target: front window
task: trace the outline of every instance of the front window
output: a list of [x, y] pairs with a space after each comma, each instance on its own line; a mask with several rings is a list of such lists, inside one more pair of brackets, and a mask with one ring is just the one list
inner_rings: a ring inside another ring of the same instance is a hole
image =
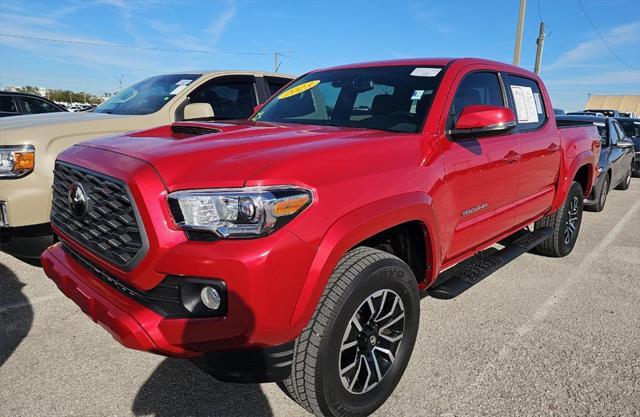
[[386, 131], [414, 133], [419, 132], [427, 115], [443, 72], [441, 67], [388, 66], [386, 67], [371, 67], [331, 70], [310, 73], [295, 81], [284, 91], [275, 97], [254, 117], [255, 121], [335, 126], [373, 129]]
[[192, 82], [201, 76], [201, 74], [174, 74], [151, 77], [121, 91], [97, 107], [94, 112], [127, 115], [144, 115], [156, 112], [169, 102], [181, 91], [186, 88]]

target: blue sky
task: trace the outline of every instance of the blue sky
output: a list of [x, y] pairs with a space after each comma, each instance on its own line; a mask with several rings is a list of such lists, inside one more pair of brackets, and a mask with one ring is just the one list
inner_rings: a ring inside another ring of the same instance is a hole
[[[220, 53], [186, 53], [47, 42], [29, 39], [0, 36], [0, 85], [34, 85], [53, 88], [68, 88], [99, 93], [118, 90], [118, 81], [114, 78], [123, 75], [125, 86], [153, 74], [194, 69], [273, 69], [273, 51], [288, 51], [282, 61], [281, 71], [297, 75], [314, 68], [353, 62], [408, 57], [451, 56], [472, 56], [512, 62], [519, 0], [408, 1], [396, 0], [317, 0], [313, 1], [257, 0], [68, 0], [0, 0], [0, 34], [57, 39], [78, 42], [122, 44], [151, 48], [215, 51]], [[640, 0], [582, 0], [585, 8], [610, 46], [628, 65], [619, 62], [602, 42], [583, 13], [577, 0], [528, 0], [521, 65], [529, 69], [533, 68], [540, 15], [550, 33], [545, 44], [542, 73], [555, 106], [575, 110], [584, 107], [588, 94], [640, 94]], [[244, 55], [226, 54], [231, 52], [265, 53]]]

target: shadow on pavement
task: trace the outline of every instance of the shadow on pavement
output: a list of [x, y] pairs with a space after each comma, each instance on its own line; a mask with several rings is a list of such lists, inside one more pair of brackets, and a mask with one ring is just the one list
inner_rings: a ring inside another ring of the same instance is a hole
[[239, 384], [223, 383], [216, 380], [203, 372], [190, 362], [186, 360], [168, 358], [160, 364], [138, 392], [132, 408], [135, 415], [150, 415], [156, 417], [207, 416], [273, 416], [269, 403], [258, 384]]
[[27, 298], [22, 292], [22, 288], [25, 286], [8, 267], [0, 263], [0, 367], [4, 364], [28, 333], [32, 325], [33, 319], [33, 310]]

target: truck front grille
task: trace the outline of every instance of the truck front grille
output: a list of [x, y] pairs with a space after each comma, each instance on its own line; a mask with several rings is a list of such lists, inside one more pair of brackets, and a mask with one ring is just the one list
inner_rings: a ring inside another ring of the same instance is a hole
[[56, 161], [54, 175], [51, 223], [69, 238], [104, 259], [126, 270], [132, 269], [144, 255], [146, 248], [146, 240], [142, 226], [138, 222], [135, 205], [125, 183], [117, 179], [72, 165]]

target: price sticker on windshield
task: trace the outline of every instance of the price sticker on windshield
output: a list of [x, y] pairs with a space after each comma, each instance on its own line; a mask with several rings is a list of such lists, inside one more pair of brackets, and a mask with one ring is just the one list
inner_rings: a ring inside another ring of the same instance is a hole
[[312, 88], [319, 84], [321, 80], [314, 80], [299, 85], [291, 88], [288, 90], [282, 93], [278, 96], [278, 99], [282, 99], [290, 97], [299, 94]]
[[423, 77], [433, 77], [437, 76], [440, 72], [442, 68], [424, 67], [418, 67], [413, 70], [410, 75], [412, 76]]

